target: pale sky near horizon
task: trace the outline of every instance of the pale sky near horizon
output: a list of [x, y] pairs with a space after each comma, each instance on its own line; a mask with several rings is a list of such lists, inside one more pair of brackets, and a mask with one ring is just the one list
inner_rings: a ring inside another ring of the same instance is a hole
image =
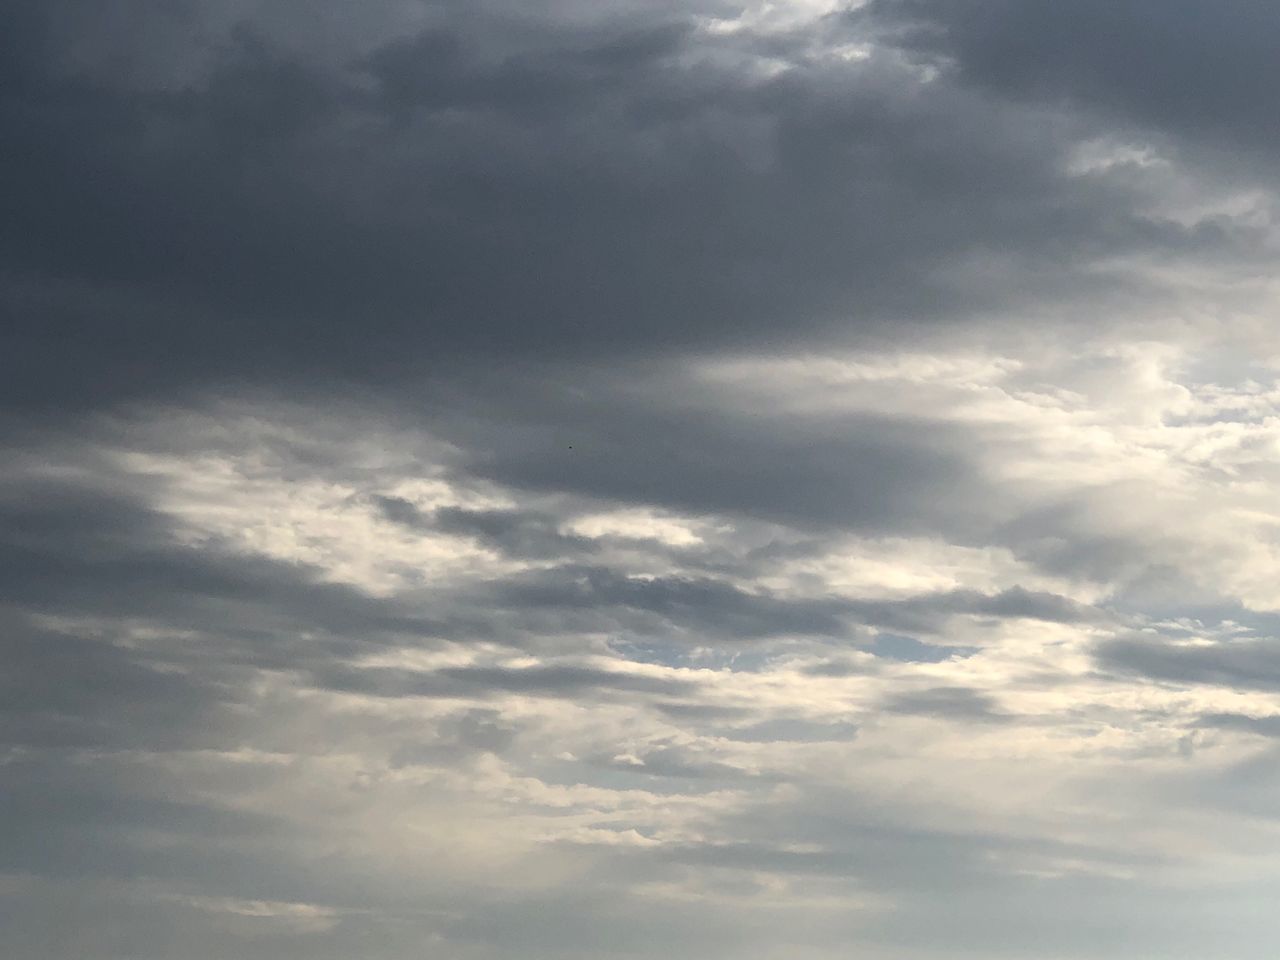
[[517, 0], [11, 0], [0, 9], [0, 954], [18, 960], [1271, 960], [1280, 887], [1280, 152], [1280, 5], [1229, 0], [874, 0], [867, 3]]

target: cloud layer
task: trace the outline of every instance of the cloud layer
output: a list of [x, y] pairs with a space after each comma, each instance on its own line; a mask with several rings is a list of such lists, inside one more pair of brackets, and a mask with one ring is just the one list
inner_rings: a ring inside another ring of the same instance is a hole
[[0, 15], [0, 113], [4, 150], [0, 471], [0, 914], [14, 958], [504, 958], [1041, 958], [1269, 956], [1280, 678], [1279, 349], [1271, 323], [1275, 146], [1267, 132], [1277, 19], [1254, 4], [873, 1], [862, 5], [674, 3], [132, 3], [118, 9], [62, 0], [10, 3]]

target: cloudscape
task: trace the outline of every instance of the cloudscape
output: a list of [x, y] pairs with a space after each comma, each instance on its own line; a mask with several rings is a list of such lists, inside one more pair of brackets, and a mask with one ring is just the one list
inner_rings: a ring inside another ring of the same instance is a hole
[[1280, 6], [1241, 0], [307, 0], [10, 0], [0, 8], [0, 950], [12, 960], [1109, 960], [1270, 959], [1280, 878], [1280, 237]]

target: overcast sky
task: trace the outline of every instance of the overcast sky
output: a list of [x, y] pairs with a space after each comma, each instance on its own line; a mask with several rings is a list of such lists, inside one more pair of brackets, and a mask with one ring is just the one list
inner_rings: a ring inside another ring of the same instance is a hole
[[0, 951], [15, 960], [1272, 960], [1280, 890], [1280, 578], [1280, 5], [1244, 0], [738, 0], [7, 0], [0, 9]]

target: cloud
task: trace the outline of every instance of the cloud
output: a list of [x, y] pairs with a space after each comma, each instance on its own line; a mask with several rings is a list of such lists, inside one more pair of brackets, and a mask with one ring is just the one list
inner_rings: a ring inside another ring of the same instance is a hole
[[[502, 7], [466, 14], [445, 4], [407, 35], [380, 6], [337, 52], [302, 28], [287, 4], [229, 27], [218, 5], [188, 4], [182, 12], [192, 30], [169, 29], [155, 10], [141, 19], [161, 34], [152, 49], [135, 43], [125, 23], [98, 20], [77, 5], [19, 4], [10, 8], [8, 37], [38, 37], [42, 57], [13, 56], [2, 115], [14, 141], [5, 178], [25, 186], [8, 197], [4, 292], [22, 362], [5, 368], [10, 402], [81, 409], [98, 398], [166, 394], [223, 380], [401, 382], [498, 355], [518, 364], [765, 345], [782, 337], [800, 341], [1023, 310], [1033, 301], [1085, 302], [1134, 285], [1134, 278], [1089, 267], [1129, 255], [1233, 245], [1146, 213], [1124, 187], [1063, 176], [1054, 126], [1034, 110], [994, 105], [963, 87], [927, 80], [889, 44], [872, 43], [865, 59], [841, 53], [861, 36], [820, 17], [803, 30], [710, 29], [720, 11], [669, 7], [582, 18], [569, 9], [522, 16]], [[1015, 271], [1029, 289], [998, 281]]]
[[375, 694], [381, 696], [425, 696], [456, 697], [470, 695], [484, 697], [505, 692], [534, 695], [583, 697], [592, 691], [625, 691], [673, 695], [692, 689], [692, 685], [675, 679], [570, 665], [547, 665], [521, 668], [491, 667], [452, 667], [429, 673], [419, 673], [382, 668], [326, 669], [315, 674], [314, 681], [328, 689]]
[[895, 695], [886, 703], [886, 709], [894, 712], [947, 719], [986, 722], [1001, 722], [1003, 719], [991, 697], [980, 692], [960, 687], [936, 687], [923, 690], [903, 692]]
[[1275, 689], [1280, 680], [1276, 645], [1271, 639], [1242, 639], [1208, 645], [1176, 645], [1131, 639], [1115, 639], [1104, 644], [1096, 651], [1100, 664], [1107, 668], [1133, 673], [1160, 681], [1195, 684], [1218, 684], [1234, 688], [1257, 689]]
[[1046, 99], [1068, 98], [1088, 109], [1104, 110], [1163, 134], [1206, 141], [1226, 138], [1235, 145], [1269, 152], [1272, 147], [1263, 117], [1267, 114], [1265, 91], [1276, 68], [1267, 47], [1280, 30], [1280, 18], [1264, 6], [1234, 1], [1211, 11], [1192, 2], [1158, 3], [1136, 0], [1114, 3], [1091, 2], [1068, 11], [1051, 2], [943, 3], [889, 0], [870, 4], [853, 16], [903, 25], [909, 46], [945, 57], [963, 79], [1010, 96]]
[[93, 956], [556, 958], [1000, 957], [1269, 956], [1274, 886], [1276, 499], [1280, 404], [1268, 85], [1273, 14], [1256, 5], [977, 3], [647, 3], [143, 2], [118, 10], [72, 0], [17, 1], [0, 10], [0, 311], [0, 807], [0, 914], [14, 958]]

